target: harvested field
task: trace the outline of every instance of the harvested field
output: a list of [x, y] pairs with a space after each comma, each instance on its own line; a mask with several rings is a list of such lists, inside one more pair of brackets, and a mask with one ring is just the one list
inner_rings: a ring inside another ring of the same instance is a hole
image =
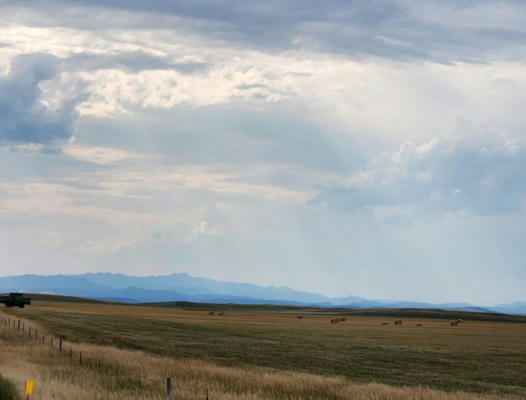
[[[302, 312], [303, 320], [297, 320], [297, 310], [287, 313], [281, 312], [230, 310], [223, 316], [209, 315], [208, 309], [194, 310], [109, 304], [37, 301], [25, 310], [8, 310], [11, 316], [24, 316], [49, 334], [63, 335], [76, 346], [81, 344], [101, 353], [100, 346], [110, 346], [111, 351], [130, 356], [184, 365], [197, 365], [201, 368], [228, 371], [227, 375], [281, 376], [285, 373], [294, 380], [313, 380], [323, 386], [324, 396], [303, 396], [297, 391], [292, 395], [268, 396], [260, 385], [267, 386], [254, 377], [256, 384], [247, 386], [246, 398], [347, 398], [348, 390], [386, 390], [393, 399], [397, 390], [423, 390], [422, 386], [432, 388], [424, 398], [442, 398], [443, 390], [468, 399], [477, 394], [518, 397], [526, 397], [526, 323], [464, 321], [457, 326], [450, 326], [450, 319], [403, 318], [403, 325], [394, 326], [394, 320], [381, 316], [347, 316], [344, 324], [329, 324], [332, 315], [316, 315]], [[198, 381], [205, 386], [212, 386], [206, 374]], [[219, 385], [216, 390], [226, 395], [229, 391]], [[195, 398], [188, 393], [181, 398]], [[165, 375], [159, 371], [158, 381]], [[381, 397], [355, 397], [360, 398], [385, 398]], [[388, 320], [390, 325], [381, 325]]]

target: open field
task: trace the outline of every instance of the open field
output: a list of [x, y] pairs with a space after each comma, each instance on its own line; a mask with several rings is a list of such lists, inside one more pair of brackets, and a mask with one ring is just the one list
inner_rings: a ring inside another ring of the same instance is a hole
[[[451, 393], [459, 391], [526, 399], [526, 324], [518, 322], [480, 321], [465, 320], [457, 326], [450, 326], [449, 319], [404, 317], [402, 326], [394, 326], [396, 311], [386, 311], [390, 316], [347, 314], [345, 323], [331, 324], [329, 319], [336, 314], [322, 315], [326, 310], [303, 309], [304, 319], [297, 319], [298, 309], [236, 308], [225, 311], [225, 316], [218, 316], [219, 307], [212, 316], [207, 309], [184, 309], [96, 303], [54, 302], [49, 299], [38, 301], [24, 310], [7, 310], [8, 315], [27, 318], [48, 334], [65, 335], [75, 348], [85, 345], [87, 353], [97, 353], [101, 357], [114, 357], [111, 363], [118, 363], [119, 357], [138, 359], [135, 371], [144, 370], [145, 362], [166, 363], [171, 367], [146, 368], [151, 372], [156, 370], [157, 382], [172, 371], [173, 376], [180, 376], [187, 367], [201, 371], [221, 371], [232, 379], [225, 390], [224, 383], [216, 385], [207, 372], [200, 377], [184, 378], [188, 383], [197, 378], [196, 388], [214, 387], [214, 391], [237, 398], [241, 392], [249, 398], [350, 398], [349, 390], [372, 394], [375, 390], [390, 392], [388, 397], [355, 397], [360, 398], [396, 398], [395, 393], [406, 391], [407, 398], [442, 398], [444, 393], [431, 390], [422, 395], [423, 386]], [[262, 390], [270, 384], [262, 381], [265, 376], [272, 380], [284, 376], [290, 380], [300, 382], [309, 381], [310, 395], [291, 388], [282, 393]], [[50, 362], [51, 353], [45, 348], [37, 351], [35, 346], [23, 347], [42, 359], [42, 365]], [[190, 384], [181, 398], [192, 398]], [[473, 395], [454, 394], [465, 398]], [[241, 383], [246, 377], [251, 383]], [[246, 389], [234, 389], [238, 385]]]

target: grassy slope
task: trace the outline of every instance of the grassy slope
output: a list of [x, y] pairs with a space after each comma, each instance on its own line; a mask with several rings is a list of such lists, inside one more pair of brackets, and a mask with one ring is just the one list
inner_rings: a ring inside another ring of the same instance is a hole
[[[333, 376], [340, 375], [358, 382], [380, 382], [392, 385], [422, 385], [449, 390], [463, 390], [477, 392], [526, 393], [526, 324], [469, 321], [451, 328], [447, 320], [406, 320], [403, 326], [397, 327], [381, 325], [385, 318], [349, 316], [346, 322], [334, 326], [328, 323], [328, 317], [306, 315], [302, 321], [293, 316], [259, 313], [228, 312], [225, 317], [209, 316], [207, 312], [156, 308], [107, 305], [43, 305], [9, 312], [21, 313], [57, 334], [65, 334], [69, 339], [136, 349], [177, 358], [195, 358], [234, 367], [246, 365], [268, 367]], [[418, 328], [414, 325], [421, 321], [425, 326]]]

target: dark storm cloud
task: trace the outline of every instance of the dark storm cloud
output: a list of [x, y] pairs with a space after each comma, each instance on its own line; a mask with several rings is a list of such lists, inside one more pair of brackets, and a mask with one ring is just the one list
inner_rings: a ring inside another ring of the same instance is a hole
[[0, 143], [9, 144], [20, 144], [31, 143], [49, 145], [66, 140], [72, 136], [74, 116], [74, 107], [78, 98], [63, 102], [58, 110], [52, 110], [40, 104], [41, 89], [39, 84], [54, 77], [57, 73], [57, 58], [44, 54], [27, 54], [15, 58], [11, 65], [11, 73], [7, 76], [0, 79]]
[[[60, 25], [78, 27], [85, 29], [103, 29], [114, 28], [181, 29], [208, 36], [214, 40], [224, 40], [248, 47], [280, 50], [301, 49], [338, 53], [353, 57], [377, 56], [400, 60], [429, 60], [445, 63], [460, 61], [485, 62], [492, 58], [509, 59], [524, 59], [524, 52], [516, 50], [526, 45], [526, 6], [524, 2], [512, 1], [491, 2], [483, 0], [463, 1], [360, 1], [328, 0], [323, 2], [299, 0], [271, 0], [263, 2], [249, 2], [241, 0], [210, 1], [198, 0], [169, 2], [161, 1], [105, 1], [57, 0], [53, 2], [18, 2], [49, 13], [44, 19], [35, 18], [31, 23], [38, 25]], [[131, 18], [114, 18], [108, 10], [129, 12]], [[90, 11], [74, 12], [75, 8], [85, 7]]]

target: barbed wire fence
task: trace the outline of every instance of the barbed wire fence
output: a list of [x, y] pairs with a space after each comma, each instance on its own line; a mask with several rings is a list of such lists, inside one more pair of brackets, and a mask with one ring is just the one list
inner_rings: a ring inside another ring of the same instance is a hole
[[[121, 371], [119, 364], [115, 364], [107, 363], [99, 357], [94, 357], [85, 350], [76, 349], [77, 343], [72, 341], [66, 341], [64, 335], [58, 335], [48, 334], [44, 331], [39, 331], [38, 327], [30, 325], [28, 321], [6, 313], [1, 311], [0, 327], [13, 331], [27, 343], [42, 346], [49, 346], [49, 350], [53, 353], [55, 353], [65, 361], [69, 361], [71, 365], [87, 369], [98, 374], [102, 382], [110, 387], [114, 390], [123, 389], [134, 389], [139, 396], [152, 395], [166, 395], [170, 400], [175, 395], [173, 378], [169, 376], [154, 380], [145, 376], [145, 374], [138, 371], [130, 375], [129, 371]], [[203, 394], [203, 399], [207, 400], [211, 400], [208, 388]]]

